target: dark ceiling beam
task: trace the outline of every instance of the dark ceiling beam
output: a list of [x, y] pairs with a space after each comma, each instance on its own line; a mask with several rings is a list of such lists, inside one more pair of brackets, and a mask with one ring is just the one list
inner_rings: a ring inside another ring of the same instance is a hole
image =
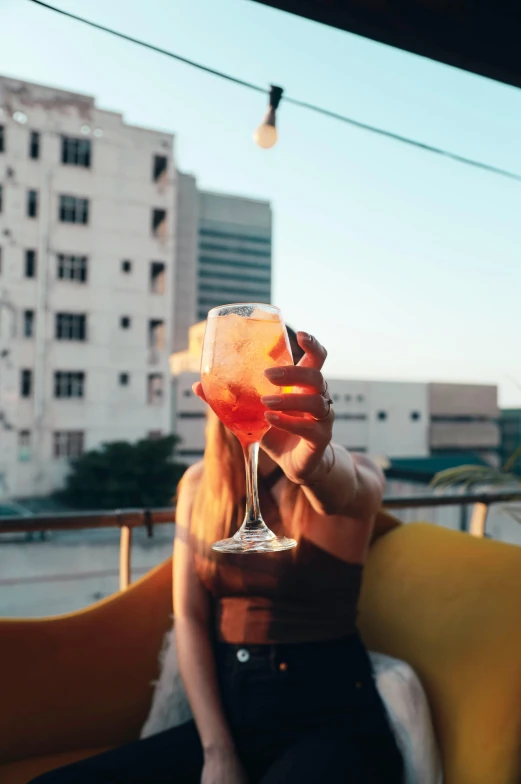
[[253, 0], [268, 6], [383, 43], [517, 87], [521, 87], [521, 0]]

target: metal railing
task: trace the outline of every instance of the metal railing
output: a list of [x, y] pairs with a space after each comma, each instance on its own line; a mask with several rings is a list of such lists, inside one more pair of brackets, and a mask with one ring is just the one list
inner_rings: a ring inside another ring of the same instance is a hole
[[175, 523], [175, 508], [166, 508], [149, 510], [145, 509], [137, 509], [115, 510], [111, 512], [59, 513], [51, 515], [37, 515], [25, 517], [15, 516], [0, 518], [0, 533], [10, 534], [55, 531], [69, 531], [91, 529], [120, 528], [119, 585], [121, 591], [129, 586], [131, 579], [131, 555], [132, 533], [133, 528], [145, 527], [152, 537], [153, 526], [158, 524]]
[[[120, 590], [127, 589], [131, 580], [131, 549], [133, 528], [145, 527], [151, 537], [155, 525], [175, 523], [175, 508], [163, 508], [150, 510], [144, 509], [130, 509], [107, 512], [66, 513], [21, 517], [17, 516], [0, 518], [0, 533], [10, 534], [55, 531], [68, 531], [88, 529], [120, 528], [120, 549], [119, 582]], [[489, 508], [494, 505], [521, 501], [521, 491], [416, 495], [399, 497], [395, 496], [384, 498], [383, 507], [387, 510], [391, 510], [457, 506], [461, 508], [460, 529], [474, 536], [484, 537], [486, 528], [486, 521]], [[470, 505], [474, 508], [467, 525], [467, 509]]]

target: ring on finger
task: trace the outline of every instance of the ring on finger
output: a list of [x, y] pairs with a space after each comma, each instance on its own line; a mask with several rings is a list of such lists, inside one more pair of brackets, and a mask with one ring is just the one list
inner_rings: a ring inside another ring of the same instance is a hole
[[[323, 421], [328, 418], [330, 414], [333, 401], [332, 400], [328, 395], [327, 399], [324, 394], [323, 396], [324, 398], [327, 405], [328, 405], [328, 409], [326, 413], [322, 416], [318, 417], [313, 416], [314, 421]], [[326, 383], [326, 387], [327, 389], [327, 385]]]

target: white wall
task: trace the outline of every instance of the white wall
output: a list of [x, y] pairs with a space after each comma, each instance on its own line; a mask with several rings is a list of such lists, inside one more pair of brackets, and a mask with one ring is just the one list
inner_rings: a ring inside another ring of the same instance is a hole
[[197, 321], [197, 265], [198, 243], [198, 195], [195, 177], [177, 172], [176, 253], [173, 326], [173, 351], [177, 352], [187, 348], [189, 328]]
[[429, 455], [428, 435], [429, 429], [429, 416], [427, 392], [427, 385], [418, 383], [380, 382], [370, 382], [369, 387], [368, 413], [369, 421], [368, 451], [373, 454], [383, 454], [393, 457], [420, 457]]

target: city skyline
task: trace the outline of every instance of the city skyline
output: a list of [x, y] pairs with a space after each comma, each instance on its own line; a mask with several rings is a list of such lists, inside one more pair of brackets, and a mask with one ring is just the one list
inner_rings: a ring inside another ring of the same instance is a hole
[[[498, 383], [503, 406], [520, 404], [521, 394], [513, 316], [521, 283], [518, 249], [521, 186], [354, 130], [281, 104], [279, 115], [279, 145], [267, 153], [256, 149], [250, 137], [265, 111], [264, 98], [216, 80], [30, 5], [7, 0], [0, 11], [0, 73], [95, 95], [99, 106], [122, 111], [127, 122], [161, 128], [176, 134], [178, 168], [194, 172], [205, 190], [219, 190], [272, 201], [275, 220], [273, 298], [293, 326], [313, 331], [330, 350], [327, 371], [331, 376]], [[278, 83], [291, 95], [504, 168], [521, 172], [518, 132], [521, 109], [521, 91], [425, 59], [249, 3], [225, 0], [215, 7], [207, 0], [167, 2], [156, 0], [144, 11], [136, 4], [106, 4], [92, 0], [85, 16], [260, 84]], [[75, 3], [62, 0], [59, 7], [76, 12]], [[96, 59], [77, 56], [95, 46]]]

